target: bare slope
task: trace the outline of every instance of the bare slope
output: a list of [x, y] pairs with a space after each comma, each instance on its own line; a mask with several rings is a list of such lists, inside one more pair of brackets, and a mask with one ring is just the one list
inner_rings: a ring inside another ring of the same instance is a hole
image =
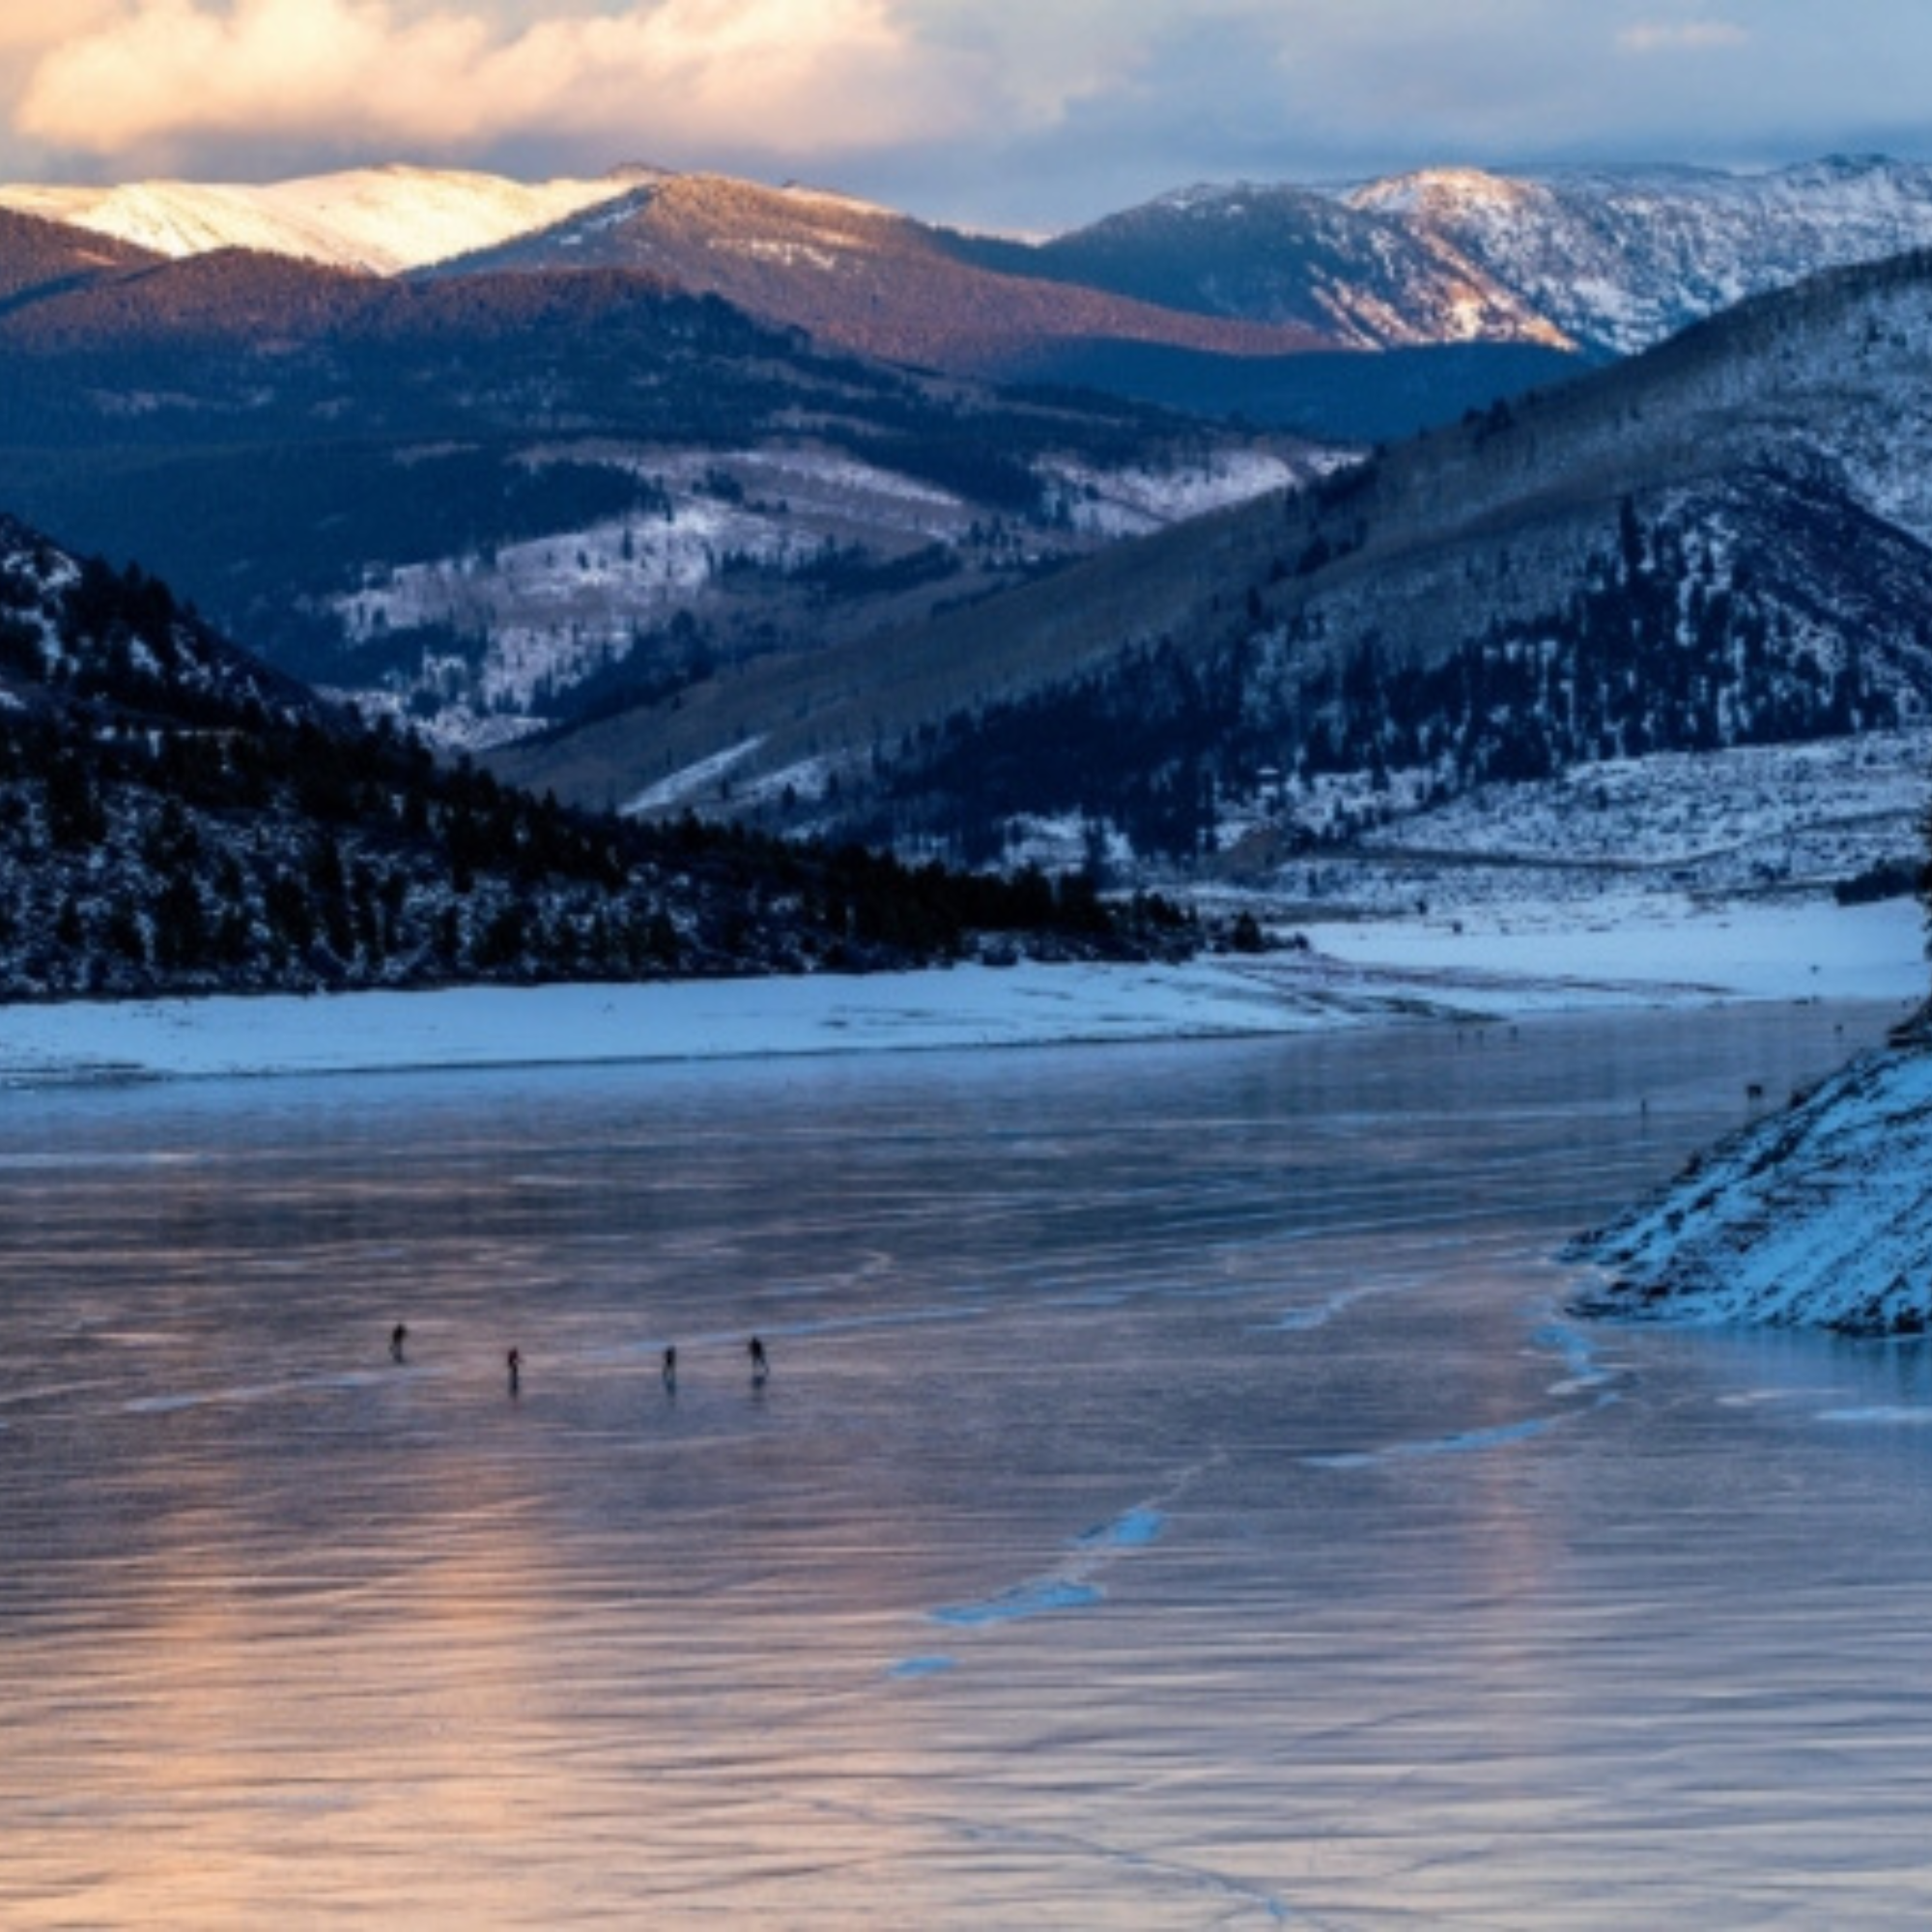
[[1187, 314], [1081, 284], [1009, 271], [1026, 259], [1009, 251], [973, 250], [956, 237], [874, 205], [801, 187], [773, 188], [722, 177], [692, 174], [637, 187], [624, 201], [480, 255], [443, 265], [443, 274], [507, 268], [536, 270], [575, 264], [648, 270], [694, 290], [716, 294], [762, 320], [807, 328], [816, 339], [863, 354], [964, 373], [989, 375], [1044, 344], [1097, 338], [1180, 347], [1233, 355], [1279, 355], [1346, 344], [1317, 322]]

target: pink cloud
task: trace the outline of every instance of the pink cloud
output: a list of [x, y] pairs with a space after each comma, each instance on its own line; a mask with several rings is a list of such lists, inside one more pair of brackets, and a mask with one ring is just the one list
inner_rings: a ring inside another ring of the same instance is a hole
[[964, 101], [930, 85], [883, 0], [641, 0], [624, 14], [559, 16], [505, 32], [479, 13], [451, 10], [405, 16], [393, 0], [242, 0], [228, 10], [198, 0], [146, 0], [49, 47], [30, 70], [14, 115], [17, 132], [63, 150], [108, 155], [166, 153], [209, 138], [382, 141], [393, 149], [472, 146], [564, 126], [584, 133], [607, 129], [613, 151], [682, 140], [719, 140], [778, 150], [860, 149], [957, 130]]

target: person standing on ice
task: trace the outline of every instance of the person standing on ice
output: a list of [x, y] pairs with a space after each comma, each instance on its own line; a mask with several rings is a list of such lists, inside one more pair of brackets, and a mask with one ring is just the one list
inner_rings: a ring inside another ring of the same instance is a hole
[[664, 1386], [668, 1393], [674, 1393], [676, 1388], [677, 1369], [677, 1351], [675, 1346], [668, 1346], [664, 1350], [662, 1370], [662, 1378]]
[[506, 1360], [509, 1393], [513, 1396], [520, 1394], [521, 1358], [520, 1350], [514, 1347], [509, 1350]]
[[748, 1349], [752, 1371], [752, 1378], [754, 1385], [761, 1385], [768, 1376], [769, 1366], [764, 1347], [760, 1339], [754, 1335], [749, 1340]]
[[392, 1330], [389, 1347], [389, 1350], [392, 1361], [401, 1364], [405, 1362], [405, 1347], [408, 1335], [407, 1325], [399, 1321]]

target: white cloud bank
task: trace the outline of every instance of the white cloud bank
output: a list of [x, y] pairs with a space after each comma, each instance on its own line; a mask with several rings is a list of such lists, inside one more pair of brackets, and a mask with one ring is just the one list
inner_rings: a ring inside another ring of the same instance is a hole
[[159, 173], [259, 181], [374, 161], [419, 161], [523, 174], [597, 171], [625, 159], [815, 180], [928, 213], [1005, 223], [1089, 217], [1196, 179], [1321, 179], [1447, 160], [1504, 166], [1570, 159], [1795, 160], [1852, 147], [1932, 154], [1932, 118], [1918, 78], [1932, 63], [1932, 10], [1909, 0], [22, 0], [0, 7], [0, 179], [128, 179]]
[[389, 0], [242, 0], [227, 9], [204, 0], [145, 0], [47, 49], [30, 71], [14, 117], [19, 132], [60, 151], [104, 156], [180, 153], [199, 140], [259, 143], [266, 130], [295, 146], [321, 141], [444, 152], [588, 125], [617, 134], [641, 128], [673, 143], [711, 139], [809, 151], [830, 143], [865, 148], [932, 133], [935, 118], [887, 0], [674, 0], [614, 14], [554, 15], [506, 29], [476, 10], [408, 14]]

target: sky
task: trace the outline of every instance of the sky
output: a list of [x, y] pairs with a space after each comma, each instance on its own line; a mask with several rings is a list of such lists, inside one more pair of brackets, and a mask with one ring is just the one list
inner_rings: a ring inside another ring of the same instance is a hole
[[1852, 152], [1932, 159], [1932, 8], [1918, 0], [0, 0], [0, 179], [16, 182], [272, 181], [386, 160], [476, 169], [529, 179], [596, 175], [625, 162], [809, 182], [960, 225], [1036, 234], [1073, 226], [1199, 181], [1336, 182], [1432, 164], [1533, 167], [1590, 161], [1681, 161], [1751, 169]]

